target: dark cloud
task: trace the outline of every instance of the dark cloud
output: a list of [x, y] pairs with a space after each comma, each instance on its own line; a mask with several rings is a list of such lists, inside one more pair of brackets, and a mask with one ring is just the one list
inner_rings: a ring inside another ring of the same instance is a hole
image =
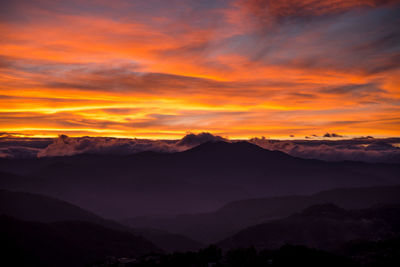
[[23, 137], [25, 138], [17, 137], [21, 133], [0, 132], [0, 158], [27, 158], [36, 157], [37, 154], [46, 147], [54, 141], [50, 138], [31, 138]]
[[[128, 71], [125, 69], [115, 69], [110, 73], [106, 68], [101, 72], [93, 71], [94, 66], [90, 65], [84, 69], [85, 75], [80, 75], [76, 70], [68, 72], [64, 72], [62, 76], [58, 75], [54, 75], [43, 85], [47, 87], [57, 89], [78, 89], [92, 91], [137, 92], [148, 94], [170, 94], [170, 93], [182, 95], [203, 94], [209, 94], [219, 95], [232, 93], [236, 96], [243, 95], [265, 94], [266, 92], [260, 92], [259, 87], [272, 87], [299, 86], [298, 83], [283, 82], [271, 80], [264, 80], [248, 82], [244, 81], [235, 82], [223, 81], [217, 81], [211, 79], [161, 73], [143, 73], [132, 71]], [[270, 90], [266, 93], [271, 94], [274, 90]]]
[[365, 84], [350, 84], [338, 86], [333, 86], [326, 88], [321, 89], [320, 92], [330, 94], [341, 94], [339, 95], [348, 94], [356, 94], [358, 95], [370, 92], [377, 93], [381, 93], [385, 92], [384, 90], [380, 88], [380, 84], [376, 83], [367, 83]]
[[340, 138], [344, 136], [334, 133], [327, 133], [323, 135], [323, 137], [328, 138]]
[[317, 97], [317, 95], [309, 93], [294, 92], [289, 95], [291, 95], [297, 98], [299, 98], [312, 99]]
[[366, 150], [381, 151], [385, 151], [395, 149], [395, 148], [392, 144], [388, 143], [383, 140], [378, 140], [380, 141], [377, 141], [367, 145], [366, 148]]
[[103, 112], [110, 114], [127, 115], [137, 112], [139, 112], [143, 110], [144, 109], [136, 108], [105, 108], [107, 109], [102, 109]]
[[[105, 92], [139, 93], [160, 95], [164, 94], [185, 95], [199, 94], [214, 95], [222, 95], [231, 94], [235, 96], [262, 97], [277, 94], [282, 94], [282, 89], [289, 87], [294, 88], [311, 88], [313, 84], [296, 81], [284, 81], [272, 78], [247, 81], [219, 81], [211, 79], [164, 73], [140, 72], [140, 66], [133, 62], [119, 63], [115, 67], [99, 63], [68, 63], [58, 62], [56, 63], [43, 60], [29, 60], [21, 58], [15, 58], [5, 57], [8, 65], [4, 70], [12, 70], [46, 77], [37, 82], [44, 87], [54, 89], [75, 89], [88, 91]], [[300, 91], [286, 93], [290, 96], [306, 98], [316, 98], [312, 93], [304, 93]], [[61, 99], [55, 100], [31, 97], [30, 99], [53, 101], [66, 101]], [[18, 87], [25, 87], [29, 88], [31, 84], [18, 83]], [[268, 88], [268, 90], [260, 90], [260, 88]], [[78, 99], [70, 101], [80, 101]]]
[[113, 72], [109, 72], [104, 69], [101, 73], [97, 72], [92, 72], [89, 66], [86, 70], [87, 75], [83, 77], [76, 76], [75, 72], [67, 73], [65, 78], [63, 80], [59, 79], [49, 82], [45, 85], [51, 88], [72, 88], [86, 90], [128, 92], [143, 92], [151, 94], [159, 94], [168, 93], [172, 91], [186, 94], [199, 93], [204, 92], [204, 88], [228, 88], [232, 85], [207, 79], [198, 78], [168, 74], [158, 73], [146, 73], [130, 72], [125, 69], [114, 70]]
[[400, 60], [400, 53], [398, 54], [396, 54], [389, 57], [391, 58], [377, 59], [377, 60], [376, 64], [371, 65], [366, 69], [369, 75], [370, 74], [375, 74], [388, 71], [399, 69], [400, 67], [398, 63]]
[[398, 3], [398, 0], [389, 0], [385, 1], [379, 0], [327, 0], [323, 1], [319, 0], [282, 0], [278, 1], [270, 0], [239, 0], [239, 2], [253, 14], [257, 17], [264, 21], [279, 20], [285, 20], [299, 18], [306, 19], [310, 19], [314, 17], [325, 16], [333, 14], [337, 14], [351, 10], [363, 8], [369, 8]]
[[[256, 25], [254, 33], [240, 37], [241, 44], [235, 48], [246, 54], [253, 60], [262, 62], [269, 65], [291, 66], [303, 69], [323, 69], [352, 72], [353, 73], [370, 75], [399, 69], [398, 59], [400, 54], [400, 30], [398, 26], [398, 18], [400, 14], [400, 1], [318, 1], [312, 0], [308, 1], [286, 0], [282, 1], [264, 0], [245, 0], [239, 2], [250, 14], [248, 19]], [[280, 51], [285, 51], [284, 55]]]
[[41, 149], [28, 147], [18, 146], [9, 146], [4, 148], [0, 146], [0, 158], [31, 158], [36, 157], [36, 156], [40, 150]]
[[216, 136], [211, 134], [212, 133], [203, 132], [205, 133], [196, 134], [198, 135], [192, 133], [188, 134], [184, 137], [178, 142], [177, 143], [178, 146], [194, 146], [198, 145], [202, 143], [213, 141], [228, 141], [228, 140], [220, 136]]

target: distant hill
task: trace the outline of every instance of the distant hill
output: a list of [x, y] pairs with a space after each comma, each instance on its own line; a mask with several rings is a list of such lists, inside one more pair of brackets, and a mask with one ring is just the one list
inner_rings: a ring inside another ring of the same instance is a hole
[[374, 207], [362, 210], [345, 210], [332, 204], [324, 204], [309, 207], [302, 212], [283, 219], [274, 220], [244, 229], [217, 244], [224, 248], [254, 247], [262, 249], [269, 249], [278, 248], [284, 244], [303, 245], [314, 248], [330, 250], [337, 250], [350, 241], [359, 240], [382, 240], [400, 236], [400, 205], [387, 205]]
[[23, 221], [8, 217], [0, 216], [0, 232], [2, 248], [1, 255], [2, 255], [1, 262], [3, 266], [83, 266], [104, 260], [108, 257], [136, 257], [146, 253], [155, 252], [160, 251], [153, 244], [141, 237], [133, 235], [132, 233], [113, 230], [100, 225], [81, 221], [66, 221], [51, 223], [46, 223]]
[[[320, 191], [340, 187], [355, 187], [400, 184], [400, 165], [382, 164], [372, 164], [356, 162], [328, 162], [295, 158], [282, 152], [267, 150], [247, 142], [226, 143], [221, 142], [207, 142], [184, 152], [170, 153], [142, 152], [128, 156], [104, 155], [78, 155], [74, 156], [32, 159], [0, 159], [0, 188], [12, 190], [40, 193], [62, 199], [103, 216], [117, 218], [155, 214], [197, 213], [212, 210], [230, 201], [258, 197], [300, 194], [310, 194]], [[11, 173], [19, 177], [7, 177], [4, 173]]]
[[99, 224], [113, 228], [124, 228], [123, 226], [110, 220], [106, 220], [94, 214], [67, 202], [50, 197], [38, 194], [23, 192], [13, 192], [5, 190], [0, 190], [0, 215], [4, 215], [17, 218], [23, 220], [45, 222], [51, 222], [69, 220], [74, 220], [87, 221]]
[[164, 229], [168, 231], [183, 234], [204, 242], [214, 242], [225, 238], [243, 228], [261, 223], [271, 219], [286, 217], [294, 213], [299, 212], [309, 206], [319, 204], [328, 203], [332, 203], [346, 209], [354, 209], [367, 208], [377, 204], [400, 204], [400, 186], [380, 186], [376, 187], [356, 188], [343, 188], [324, 191], [308, 196], [290, 196], [250, 199], [231, 202], [216, 211], [207, 213], [187, 214], [163, 216], [149, 216], [124, 219], [123, 223], [136, 227], [144, 227], [144, 226]]
[[31, 193], [19, 192], [13, 192], [4, 190], [0, 190], [0, 215], [11, 217], [21, 220], [28, 221], [32, 221], [49, 223], [63, 221], [82, 221], [100, 225], [114, 230], [133, 233], [138, 236], [142, 236], [153, 243], [158, 247], [168, 252], [179, 251], [197, 250], [203, 246], [202, 244], [184, 236], [176, 234], [171, 234], [165, 231], [150, 229], [134, 229], [111, 220], [107, 220], [103, 218], [69, 203], [50, 197]]

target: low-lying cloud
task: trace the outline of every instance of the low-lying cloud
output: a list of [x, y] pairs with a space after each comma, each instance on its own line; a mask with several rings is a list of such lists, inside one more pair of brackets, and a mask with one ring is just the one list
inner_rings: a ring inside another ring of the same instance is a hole
[[67, 156], [86, 153], [89, 154], [109, 154], [126, 155], [145, 151], [166, 152], [172, 152], [176, 151], [175, 146], [168, 141], [141, 139], [122, 139], [106, 137], [83, 137], [73, 138], [65, 135], [62, 135], [51, 144], [37, 154], [38, 157]]
[[[190, 133], [179, 140], [124, 139], [107, 137], [69, 137], [65, 135], [61, 135], [55, 139], [25, 138], [3, 138], [0, 143], [0, 157], [9, 158], [48, 157], [61, 156], [70, 156], [80, 154], [100, 154], [127, 155], [147, 151], [166, 153], [178, 152], [186, 150], [206, 142], [218, 141], [234, 142], [238, 140], [232, 140], [206, 132], [197, 134]], [[315, 135], [311, 135], [308, 140], [276, 140], [264, 138], [253, 138], [248, 141], [266, 149], [281, 151], [296, 157], [311, 159], [317, 159], [329, 161], [342, 161], [347, 160], [352, 161], [375, 162], [400, 163], [400, 138], [391, 138], [379, 139], [368, 136], [368, 137], [349, 139], [341, 139], [339, 134], [331, 133], [327, 133], [322, 140]]]
[[[294, 140], [287, 141], [277, 140], [273, 140], [262, 138], [254, 138], [250, 140], [253, 143], [270, 150], [278, 150], [289, 154], [296, 157], [311, 159], [317, 159], [329, 161], [351, 161], [374, 162], [400, 163], [400, 149], [398, 146], [400, 143], [400, 138], [395, 138], [377, 139], [370, 137], [366, 137], [362, 138], [359, 138], [343, 140]], [[340, 135], [334, 134], [329, 134], [329, 136], [324, 135], [325, 138], [337, 137]]]
[[205, 142], [212, 141], [229, 141], [221, 137], [213, 135], [209, 133], [203, 133], [197, 134], [189, 133], [180, 140], [161, 140], [139, 139], [123, 139], [107, 137], [82, 137], [74, 138], [62, 135], [51, 144], [37, 153], [37, 157], [68, 156], [85, 153], [96, 154], [106, 154], [127, 155], [146, 151], [161, 152], [168, 153], [182, 151], [198, 145]]

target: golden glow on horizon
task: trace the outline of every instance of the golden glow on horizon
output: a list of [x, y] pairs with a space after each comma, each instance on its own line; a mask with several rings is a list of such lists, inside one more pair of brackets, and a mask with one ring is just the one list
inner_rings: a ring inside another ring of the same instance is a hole
[[[64, 6], [46, 0], [39, 5], [26, 3], [15, 6], [15, 18], [0, 21], [1, 42], [0, 47], [0, 131], [12, 133], [17, 136], [54, 137], [58, 134], [149, 138], [180, 138], [189, 131], [197, 133], [205, 131], [233, 138], [250, 138], [256, 136], [286, 138], [290, 135], [301, 137], [334, 132], [348, 137], [370, 135], [384, 137], [400, 135], [400, 69], [390, 65], [396, 54], [381, 55], [379, 51], [372, 54], [370, 43], [359, 47], [359, 53], [366, 51], [372, 55], [366, 65], [357, 64], [363, 59], [353, 47], [352, 40], [340, 42], [328, 35], [330, 28], [325, 29], [321, 26], [297, 28], [291, 32], [274, 20], [266, 22], [264, 16], [257, 22], [257, 1], [232, 0], [231, 4], [188, 17], [176, 15], [174, 8], [161, 5], [162, 13], [150, 14], [136, 10], [137, 6], [122, 0], [112, 4], [94, 1], [98, 11], [62, 12]], [[322, 3], [314, 10], [306, 10], [306, 15], [333, 14], [363, 5], [373, 9], [375, 1], [336, 1], [333, 10], [331, 5]], [[294, 16], [297, 11], [289, 8], [285, 9], [278, 2], [271, 7], [269, 17]], [[52, 10], [53, 4], [59, 8], [59, 13]], [[376, 63], [374, 71], [367, 69]], [[267, 24], [260, 28], [260, 21]], [[295, 0], [296, 6], [303, 2]]]

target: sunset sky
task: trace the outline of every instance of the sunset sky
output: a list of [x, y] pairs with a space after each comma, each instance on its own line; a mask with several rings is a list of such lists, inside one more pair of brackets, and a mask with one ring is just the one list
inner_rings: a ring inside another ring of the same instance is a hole
[[232, 138], [247, 138], [258, 136], [281, 138], [323, 135], [328, 132], [350, 137], [370, 135], [378, 137], [400, 136], [400, 1], [358, 0], [279, 0], [87, 0], [0, 0], [0, 131], [24, 136], [102, 136], [156, 138], [179, 138], [188, 132], [208, 132]]

